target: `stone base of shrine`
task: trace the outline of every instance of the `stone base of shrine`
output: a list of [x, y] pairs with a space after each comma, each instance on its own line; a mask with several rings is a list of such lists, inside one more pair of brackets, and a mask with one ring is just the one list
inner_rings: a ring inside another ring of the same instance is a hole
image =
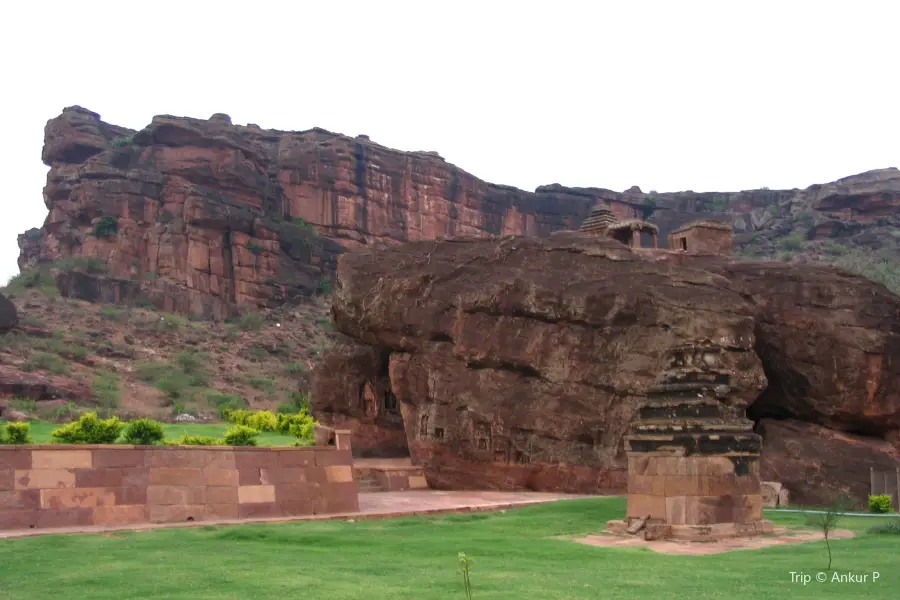
[[670, 525], [661, 520], [630, 518], [626, 520], [616, 520], [608, 521], [606, 533], [620, 536], [635, 537], [647, 540], [666, 540], [692, 542], [705, 542], [722, 540], [734, 538], [758, 536], [775, 533], [775, 528], [773, 522], [766, 520], [760, 520], [741, 523], [719, 523], [707, 525]]

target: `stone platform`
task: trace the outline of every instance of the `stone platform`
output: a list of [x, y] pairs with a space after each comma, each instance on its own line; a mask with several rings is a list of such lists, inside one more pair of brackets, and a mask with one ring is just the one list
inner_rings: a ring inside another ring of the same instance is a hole
[[369, 493], [428, 489], [428, 485], [425, 479], [423, 467], [412, 465], [410, 458], [374, 459], [357, 459], [353, 461], [354, 475], [359, 487], [359, 493], [364, 494]]
[[717, 541], [745, 537], [753, 537], [772, 534], [776, 532], [775, 526], [771, 521], [763, 520], [741, 523], [719, 523], [708, 525], [671, 525], [659, 520], [628, 519], [607, 521], [607, 533], [618, 536], [631, 538], [636, 536], [647, 541], [666, 540], [689, 542], [704, 542]]

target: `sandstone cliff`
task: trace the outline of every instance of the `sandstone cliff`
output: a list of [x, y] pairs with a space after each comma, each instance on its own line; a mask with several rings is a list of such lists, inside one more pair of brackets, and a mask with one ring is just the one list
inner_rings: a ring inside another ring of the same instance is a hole
[[800, 502], [849, 488], [858, 493], [868, 477], [868, 464], [897, 463], [897, 454], [886, 455], [884, 440], [900, 432], [900, 299], [880, 285], [836, 269], [657, 251], [633, 251], [614, 241], [563, 233], [544, 239], [513, 237], [485, 241], [454, 239], [347, 253], [339, 261], [332, 317], [338, 329], [373, 350], [348, 350], [314, 375], [313, 400], [317, 413], [355, 426], [361, 451], [397, 434], [398, 426], [385, 420], [387, 392], [396, 395], [410, 453], [424, 465], [429, 483], [436, 487], [532, 488], [583, 491], [623, 490], [622, 438], [646, 390], [664, 367], [671, 350], [698, 355], [695, 364], [707, 365], [727, 387], [727, 404], [751, 406], [747, 413], [758, 423], [784, 418], [811, 424], [795, 428], [800, 437], [823, 430], [843, 431], [872, 450], [822, 464], [813, 490], [807, 474], [789, 468], [793, 457], [778, 438], [791, 429], [764, 426], [763, 477], [778, 476]]
[[724, 219], [734, 225], [738, 252], [796, 262], [817, 261], [842, 264], [900, 289], [900, 276], [872, 260], [900, 256], [892, 229], [900, 224], [900, 171], [887, 168], [800, 190], [756, 190], [733, 193], [643, 192], [637, 186], [621, 193], [601, 188], [571, 188], [556, 184], [538, 187], [534, 193], [482, 181], [430, 152], [403, 152], [386, 148], [361, 135], [352, 138], [318, 129], [290, 133], [232, 124], [227, 115], [215, 115], [207, 120], [157, 115], [145, 129], [135, 131], [105, 123], [96, 113], [72, 106], [46, 124], [43, 160], [50, 167], [44, 198], [49, 214], [42, 228], [20, 234], [20, 269], [67, 259], [97, 258], [108, 266], [107, 275], [86, 274], [62, 287], [84, 300], [145, 298], [166, 311], [223, 316], [234, 306], [267, 307], [329, 287], [337, 255], [348, 249], [450, 236], [526, 235], [539, 237], [561, 229], [576, 229], [598, 201], [606, 202], [620, 219], [645, 218], [659, 226], [662, 238], [685, 222], [702, 218]]
[[[301, 132], [282, 132], [232, 124], [225, 114], [206, 120], [158, 116], [145, 129], [134, 131], [104, 123], [96, 113], [72, 106], [46, 125], [43, 159], [50, 169], [43, 197], [50, 212], [42, 228], [20, 234], [20, 269], [69, 258], [96, 258], [108, 264], [107, 277], [96, 277], [96, 294], [117, 295], [98, 288], [127, 288], [126, 295], [142, 294], [165, 310], [222, 316], [232, 306], [268, 306], [285, 298], [312, 293], [333, 275], [335, 256], [348, 248], [456, 235], [482, 237], [491, 234], [543, 235], [559, 229], [576, 227], [591, 208], [586, 198], [564, 200], [486, 183], [444, 161], [434, 152], [399, 152], [376, 144], [363, 135], [352, 138], [318, 129]], [[92, 287], [84, 282], [73, 293]]]

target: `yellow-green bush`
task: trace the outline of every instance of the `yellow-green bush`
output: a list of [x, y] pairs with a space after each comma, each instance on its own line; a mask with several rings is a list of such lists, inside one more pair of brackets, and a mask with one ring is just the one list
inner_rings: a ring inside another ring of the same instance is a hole
[[869, 510], [872, 513], [893, 513], [893, 504], [891, 496], [887, 494], [882, 494], [880, 495], [872, 495], [868, 496]]
[[242, 425], [236, 425], [225, 432], [224, 439], [225, 445], [234, 446], [257, 446], [257, 440], [255, 439], [260, 433], [260, 431], [250, 427]]
[[26, 422], [8, 422], [5, 427], [6, 433], [5, 439], [1, 434], [0, 437], [0, 443], [17, 445], [33, 443], [29, 434], [30, 428], [30, 424]]
[[250, 416], [247, 420], [246, 425], [261, 432], [267, 432], [276, 431], [278, 427], [278, 421], [275, 414], [270, 411], [264, 410], [260, 410]]
[[136, 420], [127, 425], [124, 434], [124, 440], [127, 444], [140, 445], [154, 445], [160, 442], [164, 439], [164, 429], [162, 424], [152, 419], [145, 418]]
[[211, 436], [203, 436], [195, 435], [193, 436], [185, 434], [173, 444], [178, 445], [186, 445], [209, 446], [223, 445], [223, 441]]
[[51, 431], [55, 443], [82, 444], [114, 444], [125, 426], [116, 416], [105, 420], [100, 420], [96, 413], [85, 413], [78, 420]]

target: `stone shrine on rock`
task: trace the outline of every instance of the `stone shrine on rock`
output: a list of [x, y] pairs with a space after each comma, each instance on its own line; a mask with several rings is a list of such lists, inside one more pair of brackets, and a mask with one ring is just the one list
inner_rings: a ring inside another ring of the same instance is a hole
[[630, 219], [622, 221], [617, 220], [608, 206], [602, 203], [595, 206], [590, 214], [580, 227], [580, 232], [612, 238], [630, 247], [641, 248], [641, 233], [650, 233], [652, 248], [658, 248], [658, 236], [659, 230], [657, 226], [638, 219]]

